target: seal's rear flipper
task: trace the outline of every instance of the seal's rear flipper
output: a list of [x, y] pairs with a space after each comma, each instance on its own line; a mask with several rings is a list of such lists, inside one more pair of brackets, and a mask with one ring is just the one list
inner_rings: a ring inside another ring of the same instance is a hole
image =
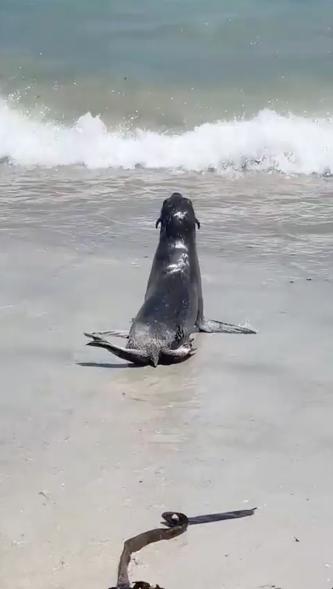
[[173, 363], [181, 362], [189, 357], [195, 353], [195, 349], [190, 345], [183, 345], [175, 349], [171, 349], [165, 348], [161, 350], [160, 355], [160, 363], [170, 364]]
[[249, 328], [239, 326], [229, 323], [213, 320], [205, 320], [198, 325], [198, 327], [200, 332], [211, 333], [218, 333], [241, 334], [256, 334], [257, 332]]
[[141, 350], [120, 347], [115, 345], [92, 334], [84, 333], [88, 337], [93, 337], [92, 341], [88, 342], [88, 346], [98, 347], [103, 348], [114, 354], [120, 358], [138, 365], [145, 365], [149, 363], [149, 359], [147, 355]]

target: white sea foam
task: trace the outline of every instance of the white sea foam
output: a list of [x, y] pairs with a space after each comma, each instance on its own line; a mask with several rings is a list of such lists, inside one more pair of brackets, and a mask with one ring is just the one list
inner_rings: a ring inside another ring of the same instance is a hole
[[117, 168], [132, 169], [137, 166], [175, 170], [179, 169], [199, 172], [213, 169], [222, 173], [230, 170], [257, 169], [264, 171], [274, 170], [288, 174], [333, 174], [333, 118], [315, 119], [292, 115], [283, 116], [269, 110], [260, 111], [254, 118], [246, 120], [227, 120], [203, 124], [183, 133], [161, 133], [140, 129], [128, 131], [113, 128], [109, 130], [99, 116], [95, 117], [88, 113], [80, 117], [73, 126], [65, 126], [43, 119], [38, 120], [0, 100], [0, 159], [5, 159], [15, 165], [52, 167], [66, 165], [83, 165], [89, 168]]

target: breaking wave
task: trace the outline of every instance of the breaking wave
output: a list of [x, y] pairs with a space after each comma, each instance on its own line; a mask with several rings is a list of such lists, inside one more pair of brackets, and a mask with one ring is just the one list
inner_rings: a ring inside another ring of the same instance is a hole
[[0, 161], [7, 161], [13, 165], [50, 167], [76, 165], [81, 165], [91, 168], [115, 168], [132, 169], [136, 167], [203, 172], [209, 170], [220, 172], [249, 170], [276, 171], [287, 174], [313, 174], [330, 175], [333, 171], [333, 118], [308, 118], [291, 114], [284, 116], [270, 110], [263, 110], [251, 119], [220, 120], [214, 123], [206, 123], [180, 133], [173, 132], [161, 133], [142, 129], [128, 130], [107, 127], [99, 116], [94, 117], [89, 113], [82, 116], [70, 127], [42, 118], [38, 119], [8, 105], [5, 100], [0, 100]]

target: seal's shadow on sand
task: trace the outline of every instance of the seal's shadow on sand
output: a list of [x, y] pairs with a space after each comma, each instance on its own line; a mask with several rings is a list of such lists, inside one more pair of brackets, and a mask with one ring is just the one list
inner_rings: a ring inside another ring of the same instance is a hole
[[85, 362], [77, 362], [76, 365], [83, 367], [91, 367], [102, 368], [115, 369], [138, 368], [142, 368], [142, 366], [133, 364], [110, 363]]
[[[118, 369], [123, 368], [146, 368], [146, 365], [130, 363], [113, 363], [81, 362], [77, 362], [76, 365], [83, 367], [88, 367], [107, 368], [111, 369], [112, 368]], [[169, 361], [161, 362], [160, 365], [169, 366], [174, 365], [175, 363], [172, 359]], [[177, 360], [176, 364], [181, 364], [187, 360], [187, 361], [190, 359], [185, 357]]]

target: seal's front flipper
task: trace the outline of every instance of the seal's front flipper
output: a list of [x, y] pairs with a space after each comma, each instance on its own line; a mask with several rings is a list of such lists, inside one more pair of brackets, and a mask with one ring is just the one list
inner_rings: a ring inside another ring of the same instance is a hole
[[92, 334], [84, 333], [88, 337], [93, 337], [92, 341], [88, 342], [88, 346], [98, 347], [103, 348], [114, 354], [118, 357], [132, 363], [139, 365], [146, 365], [149, 363], [149, 359], [147, 355], [142, 350], [126, 348], [120, 347], [115, 345]]
[[110, 330], [106, 331], [96, 332], [92, 332], [89, 334], [85, 334], [89, 337], [97, 338], [101, 338], [111, 336], [122, 337], [120, 338], [128, 339], [128, 332], [124, 330]]
[[257, 332], [247, 327], [243, 327], [239, 326], [229, 323], [213, 320], [204, 320], [198, 324], [199, 331], [207, 333], [218, 333], [241, 334], [255, 334]]

